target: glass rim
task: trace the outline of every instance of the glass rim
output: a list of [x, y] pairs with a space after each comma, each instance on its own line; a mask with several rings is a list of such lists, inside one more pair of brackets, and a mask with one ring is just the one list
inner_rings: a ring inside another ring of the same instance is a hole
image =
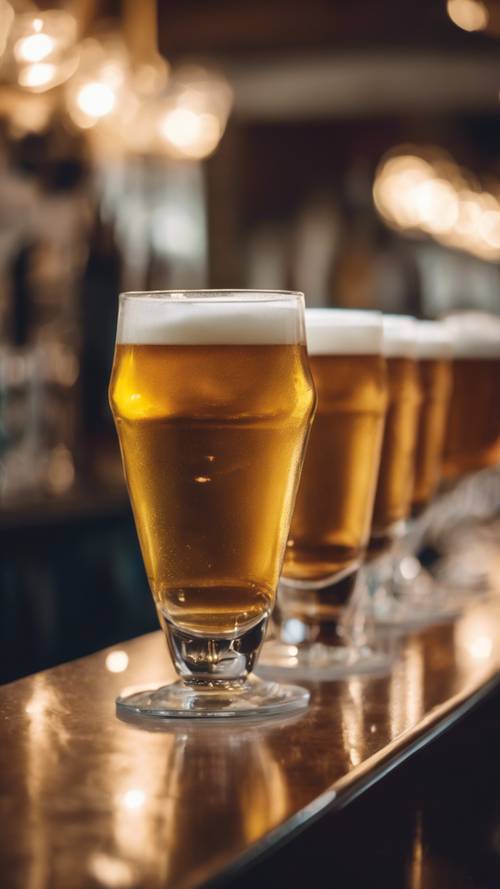
[[300, 291], [234, 288], [201, 288], [199, 289], [174, 289], [143, 291], [124, 291], [119, 294], [119, 301], [132, 300], [148, 300], [155, 301], [163, 299], [167, 301], [182, 303], [201, 301], [220, 302], [274, 302], [286, 300], [297, 302], [304, 302], [304, 293]]

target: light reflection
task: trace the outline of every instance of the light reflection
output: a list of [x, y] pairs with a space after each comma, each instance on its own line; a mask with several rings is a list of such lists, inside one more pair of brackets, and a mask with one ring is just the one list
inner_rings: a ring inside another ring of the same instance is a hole
[[122, 650], [113, 650], [106, 655], [105, 664], [108, 671], [114, 673], [119, 673], [123, 672], [127, 669], [129, 662], [128, 654]]
[[27, 718], [27, 729], [25, 734], [26, 752], [26, 781], [29, 798], [29, 809], [30, 813], [29, 834], [32, 839], [29, 873], [25, 889], [40, 889], [49, 885], [52, 864], [50, 852], [51, 844], [45, 799], [47, 794], [55, 791], [51, 784], [60, 767], [61, 757], [68, 744], [68, 735], [61, 718], [62, 707], [58, 696], [44, 673], [39, 673], [30, 680], [32, 684], [32, 694], [25, 707]]
[[416, 637], [409, 640], [404, 652], [404, 659], [398, 665], [391, 675], [389, 694], [389, 708], [391, 727], [391, 734], [393, 739], [415, 726], [422, 717], [424, 705], [424, 664], [423, 653], [420, 640]]
[[[230, 808], [233, 813], [230, 821], [222, 821], [220, 828], [228, 845], [235, 841], [249, 843], [256, 841], [283, 820], [289, 808], [288, 788], [281, 767], [267, 739], [260, 735], [256, 744], [254, 731], [197, 726], [193, 729], [147, 733], [143, 743], [135, 730], [128, 728], [118, 736], [119, 744], [113, 754], [120, 767], [107, 770], [108, 790], [112, 803], [112, 845], [109, 850], [113, 862], [125, 862], [144, 884], [159, 875], [162, 885], [168, 881], [174, 883], [185, 867], [186, 854], [193, 857], [192, 843], [203, 846], [206, 829], [207, 812], [220, 816]], [[203, 808], [186, 807], [186, 800], [196, 800], [201, 792], [209, 795]], [[210, 853], [207, 848], [197, 854], [206, 858]]]
[[351, 677], [346, 680], [341, 697], [342, 702], [341, 715], [344, 746], [349, 757], [350, 763], [353, 768], [361, 764], [365, 757], [365, 743], [363, 696], [363, 681], [357, 677]]
[[491, 610], [492, 602], [487, 612], [479, 608], [466, 612], [455, 628], [455, 639], [458, 665], [469, 675], [472, 666], [477, 674], [478, 668], [482, 672], [485, 667], [490, 668], [492, 661], [497, 660], [496, 647], [500, 638], [497, 621], [492, 620]]

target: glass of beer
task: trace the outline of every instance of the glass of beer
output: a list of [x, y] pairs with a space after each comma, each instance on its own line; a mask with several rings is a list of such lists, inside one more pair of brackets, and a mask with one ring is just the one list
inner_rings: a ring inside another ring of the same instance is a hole
[[451, 391], [451, 381], [452, 338], [449, 330], [444, 323], [437, 321], [418, 321], [417, 326], [417, 358], [422, 400], [418, 426], [415, 465], [415, 474], [411, 506], [412, 517], [417, 517], [424, 511], [434, 496], [442, 477], [444, 441]]
[[421, 394], [421, 402], [417, 425], [413, 483], [411, 495], [411, 514], [406, 523], [406, 534], [399, 540], [394, 555], [391, 593], [385, 590], [384, 607], [380, 616], [384, 622], [396, 626], [413, 626], [456, 614], [456, 608], [452, 606], [443, 590], [434, 583], [429, 573], [424, 569], [416, 555], [425, 536], [427, 510], [441, 481], [444, 440], [451, 386], [451, 366], [452, 344], [449, 329], [440, 321], [415, 321], [417, 368]]
[[447, 317], [444, 322], [449, 329], [452, 337], [453, 360], [452, 367], [452, 393], [445, 439], [443, 472], [446, 479], [453, 481], [467, 474], [498, 464], [500, 460], [500, 317], [483, 313], [466, 312]]
[[417, 359], [417, 331], [415, 319], [409, 316], [383, 315], [383, 348], [387, 363], [388, 385], [388, 403], [381, 458], [376, 491], [369, 548], [369, 558], [374, 558], [392, 549], [393, 544], [404, 532], [406, 519], [410, 511], [414, 481], [416, 442], [421, 396]]
[[179, 680], [170, 685], [117, 698], [118, 711], [129, 715], [159, 717], [230, 717], [278, 714], [306, 706], [309, 695], [304, 689], [260, 680], [252, 673], [274, 602], [302, 463], [315, 405], [315, 394], [306, 352], [302, 293], [238, 291], [123, 293], [120, 298], [116, 349], [110, 387], [110, 402], [118, 434], [126, 480], [145, 566], [158, 615]]
[[387, 363], [388, 383], [388, 405], [367, 559], [369, 564], [366, 574], [367, 583], [376, 623], [391, 623], [402, 620], [401, 608], [394, 594], [394, 573], [398, 562], [396, 547], [405, 533], [407, 519], [410, 513], [414, 482], [418, 422], [421, 403], [421, 390], [417, 360], [417, 324], [415, 318], [399, 315], [383, 315], [383, 347]]
[[351, 672], [366, 671], [386, 665], [386, 657], [364, 645], [356, 645], [347, 637], [343, 617], [351, 599], [368, 540], [379, 464], [387, 396], [385, 359], [382, 354], [382, 315], [373, 312], [326, 309], [306, 309], [306, 327], [309, 356], [318, 398], [316, 418], [312, 428], [291, 525], [279, 591], [276, 618], [280, 638], [265, 645], [262, 663], [270, 667], [292, 668], [303, 675], [329, 678]]
[[442, 585], [456, 602], [466, 603], [472, 596], [489, 591], [488, 564], [495, 565], [498, 557], [493, 541], [494, 533], [488, 532], [493, 516], [498, 513], [498, 487], [500, 475], [500, 317], [491, 313], [475, 312], [461, 312], [447, 317], [443, 320], [452, 337], [452, 392], [445, 436], [443, 478], [439, 497], [428, 513], [426, 535], [433, 549], [440, 557], [436, 563], [434, 572]]

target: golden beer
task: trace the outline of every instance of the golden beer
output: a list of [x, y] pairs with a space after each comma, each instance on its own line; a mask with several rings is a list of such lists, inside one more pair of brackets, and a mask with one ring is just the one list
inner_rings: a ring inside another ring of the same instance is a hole
[[419, 418], [415, 464], [415, 478], [412, 501], [412, 513], [417, 516], [425, 507], [435, 492], [441, 476], [444, 439], [451, 388], [451, 371], [452, 339], [449, 331], [444, 323], [437, 321], [419, 321], [417, 325], [417, 347], [418, 369], [422, 399]]
[[498, 462], [498, 453], [500, 434], [500, 356], [496, 358], [455, 358], [452, 367], [452, 393], [445, 440], [443, 472], [446, 477], [454, 478], [468, 472], [481, 469]]
[[117, 345], [110, 391], [110, 399], [120, 442], [126, 477], [147, 574], [161, 621], [168, 621], [186, 633], [232, 637], [242, 634], [270, 613], [278, 581], [298, 479], [315, 400], [304, 344], [296, 342], [273, 341], [273, 327], [261, 319], [252, 342], [252, 327], [242, 321], [232, 330], [210, 317], [210, 324], [181, 328], [161, 343], [161, 331], [153, 337], [142, 334], [135, 343], [133, 330]]
[[451, 372], [450, 361], [445, 359], [424, 359], [417, 362], [422, 396], [422, 402], [418, 428], [415, 464], [415, 480], [412, 501], [412, 510], [414, 514], [419, 514], [435, 493], [441, 474], [444, 439], [451, 383]]
[[477, 312], [465, 312], [446, 317], [445, 323], [451, 334], [453, 355], [452, 372], [452, 391], [444, 446], [444, 476], [453, 479], [465, 473], [482, 469], [497, 463], [500, 457], [500, 318], [495, 315]]
[[373, 515], [370, 548], [375, 553], [380, 546], [385, 546], [398, 524], [408, 516], [413, 490], [417, 428], [421, 397], [417, 363], [415, 359], [415, 330], [413, 321], [402, 316], [394, 319], [386, 316], [384, 320], [384, 341], [386, 348], [388, 379], [388, 404]]
[[302, 580], [319, 580], [337, 575], [360, 564], [368, 538], [379, 462], [386, 402], [386, 374], [385, 361], [381, 355], [311, 355], [310, 363], [318, 398], [316, 417], [312, 428], [297, 497], [284, 564], [284, 576]]

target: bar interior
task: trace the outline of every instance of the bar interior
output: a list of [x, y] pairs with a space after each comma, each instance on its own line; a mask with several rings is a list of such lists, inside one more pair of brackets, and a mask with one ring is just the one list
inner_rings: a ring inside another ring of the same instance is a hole
[[183, 0], [0, 0], [0, 884], [3, 889], [209, 889], [325, 885], [406, 889], [489, 889], [500, 882], [500, 63], [500, 0], [436, 0], [417, 3], [357, 0]]

